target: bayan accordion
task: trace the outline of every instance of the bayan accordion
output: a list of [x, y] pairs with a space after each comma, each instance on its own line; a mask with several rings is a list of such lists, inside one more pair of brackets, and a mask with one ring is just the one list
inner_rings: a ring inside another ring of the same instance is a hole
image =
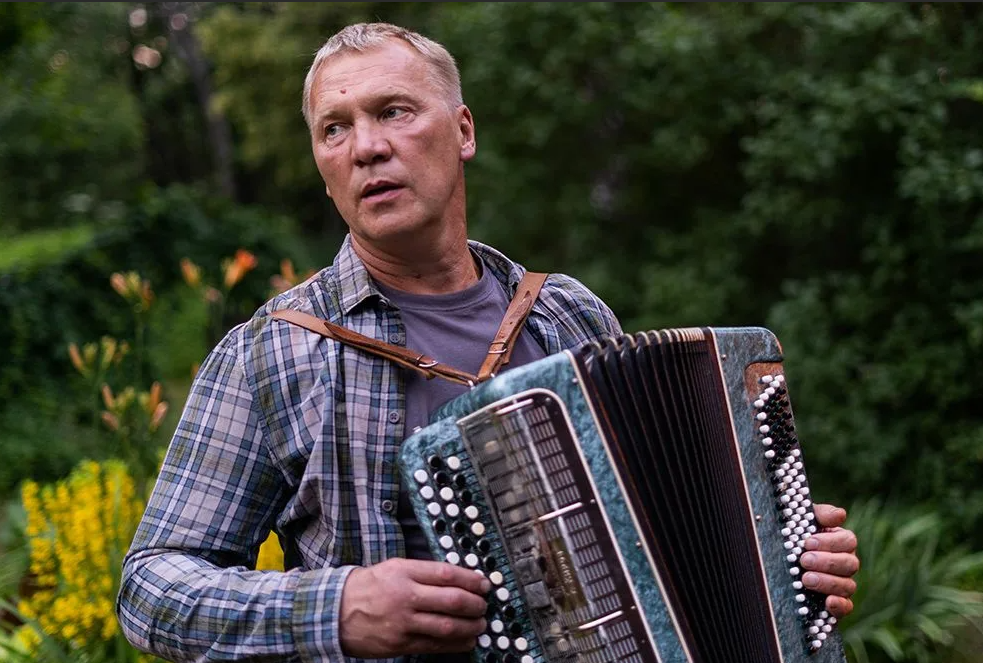
[[408, 436], [399, 453], [400, 472], [435, 559], [474, 569], [492, 580], [486, 628], [472, 657], [479, 663], [608, 662], [657, 663], [842, 663], [845, 659], [835, 619], [824, 610], [825, 596], [802, 587], [798, 563], [805, 539], [817, 531], [800, 446], [796, 437], [779, 342], [768, 329], [744, 328], [671, 328], [610, 338], [517, 367], [476, 386], [435, 413], [429, 425]]

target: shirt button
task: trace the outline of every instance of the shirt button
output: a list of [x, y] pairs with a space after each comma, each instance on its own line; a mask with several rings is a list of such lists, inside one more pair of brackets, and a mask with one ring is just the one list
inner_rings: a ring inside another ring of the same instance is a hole
[[383, 500], [381, 505], [383, 510], [387, 513], [392, 513], [394, 509], [394, 501], [387, 499]]
[[400, 422], [400, 415], [398, 411], [391, 411], [388, 416], [389, 422], [394, 424]]
[[394, 332], [389, 335], [389, 342], [393, 344], [399, 344], [401, 341], [401, 334], [397, 333], [398, 332]]

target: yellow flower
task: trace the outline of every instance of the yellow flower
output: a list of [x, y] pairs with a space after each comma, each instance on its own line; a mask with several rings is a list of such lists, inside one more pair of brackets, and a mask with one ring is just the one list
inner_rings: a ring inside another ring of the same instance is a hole
[[[28, 522], [28, 547], [36, 591], [20, 603], [19, 607], [26, 616], [36, 618], [45, 635], [76, 647], [102, 642], [112, 642], [117, 633], [114, 600], [123, 555], [128, 548], [145, 505], [136, 498], [135, 485], [125, 466], [119, 461], [94, 462], [87, 461], [79, 464], [67, 478], [52, 485], [41, 486], [29, 480], [23, 484], [21, 495]], [[25, 631], [18, 634], [18, 641], [29, 647], [37, 638]]]
[[256, 566], [256, 570], [275, 570], [282, 571], [284, 568], [283, 552], [279, 544], [279, 540], [273, 531], [271, 532], [260, 548]]

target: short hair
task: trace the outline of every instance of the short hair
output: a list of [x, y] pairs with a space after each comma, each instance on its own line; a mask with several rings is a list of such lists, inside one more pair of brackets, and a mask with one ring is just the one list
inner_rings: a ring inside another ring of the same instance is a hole
[[374, 23], [359, 23], [348, 25], [328, 39], [317, 52], [306, 76], [303, 92], [302, 111], [305, 121], [310, 129], [312, 121], [311, 93], [315, 77], [319, 69], [328, 59], [337, 54], [354, 51], [361, 52], [384, 44], [390, 39], [398, 39], [407, 43], [423, 56], [429, 65], [436, 83], [448, 93], [449, 102], [458, 105], [463, 103], [459, 70], [455, 60], [444, 46], [416, 32], [388, 23], [378, 22]]

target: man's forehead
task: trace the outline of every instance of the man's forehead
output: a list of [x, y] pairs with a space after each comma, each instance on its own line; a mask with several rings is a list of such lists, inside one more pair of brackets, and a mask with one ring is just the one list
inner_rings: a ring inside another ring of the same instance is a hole
[[421, 55], [408, 45], [398, 41], [390, 40], [378, 46], [374, 46], [362, 51], [349, 50], [335, 54], [323, 63], [318, 74], [321, 84], [327, 88], [334, 88], [362, 84], [382, 77], [393, 79], [405, 76], [427, 77], [427, 64]]

